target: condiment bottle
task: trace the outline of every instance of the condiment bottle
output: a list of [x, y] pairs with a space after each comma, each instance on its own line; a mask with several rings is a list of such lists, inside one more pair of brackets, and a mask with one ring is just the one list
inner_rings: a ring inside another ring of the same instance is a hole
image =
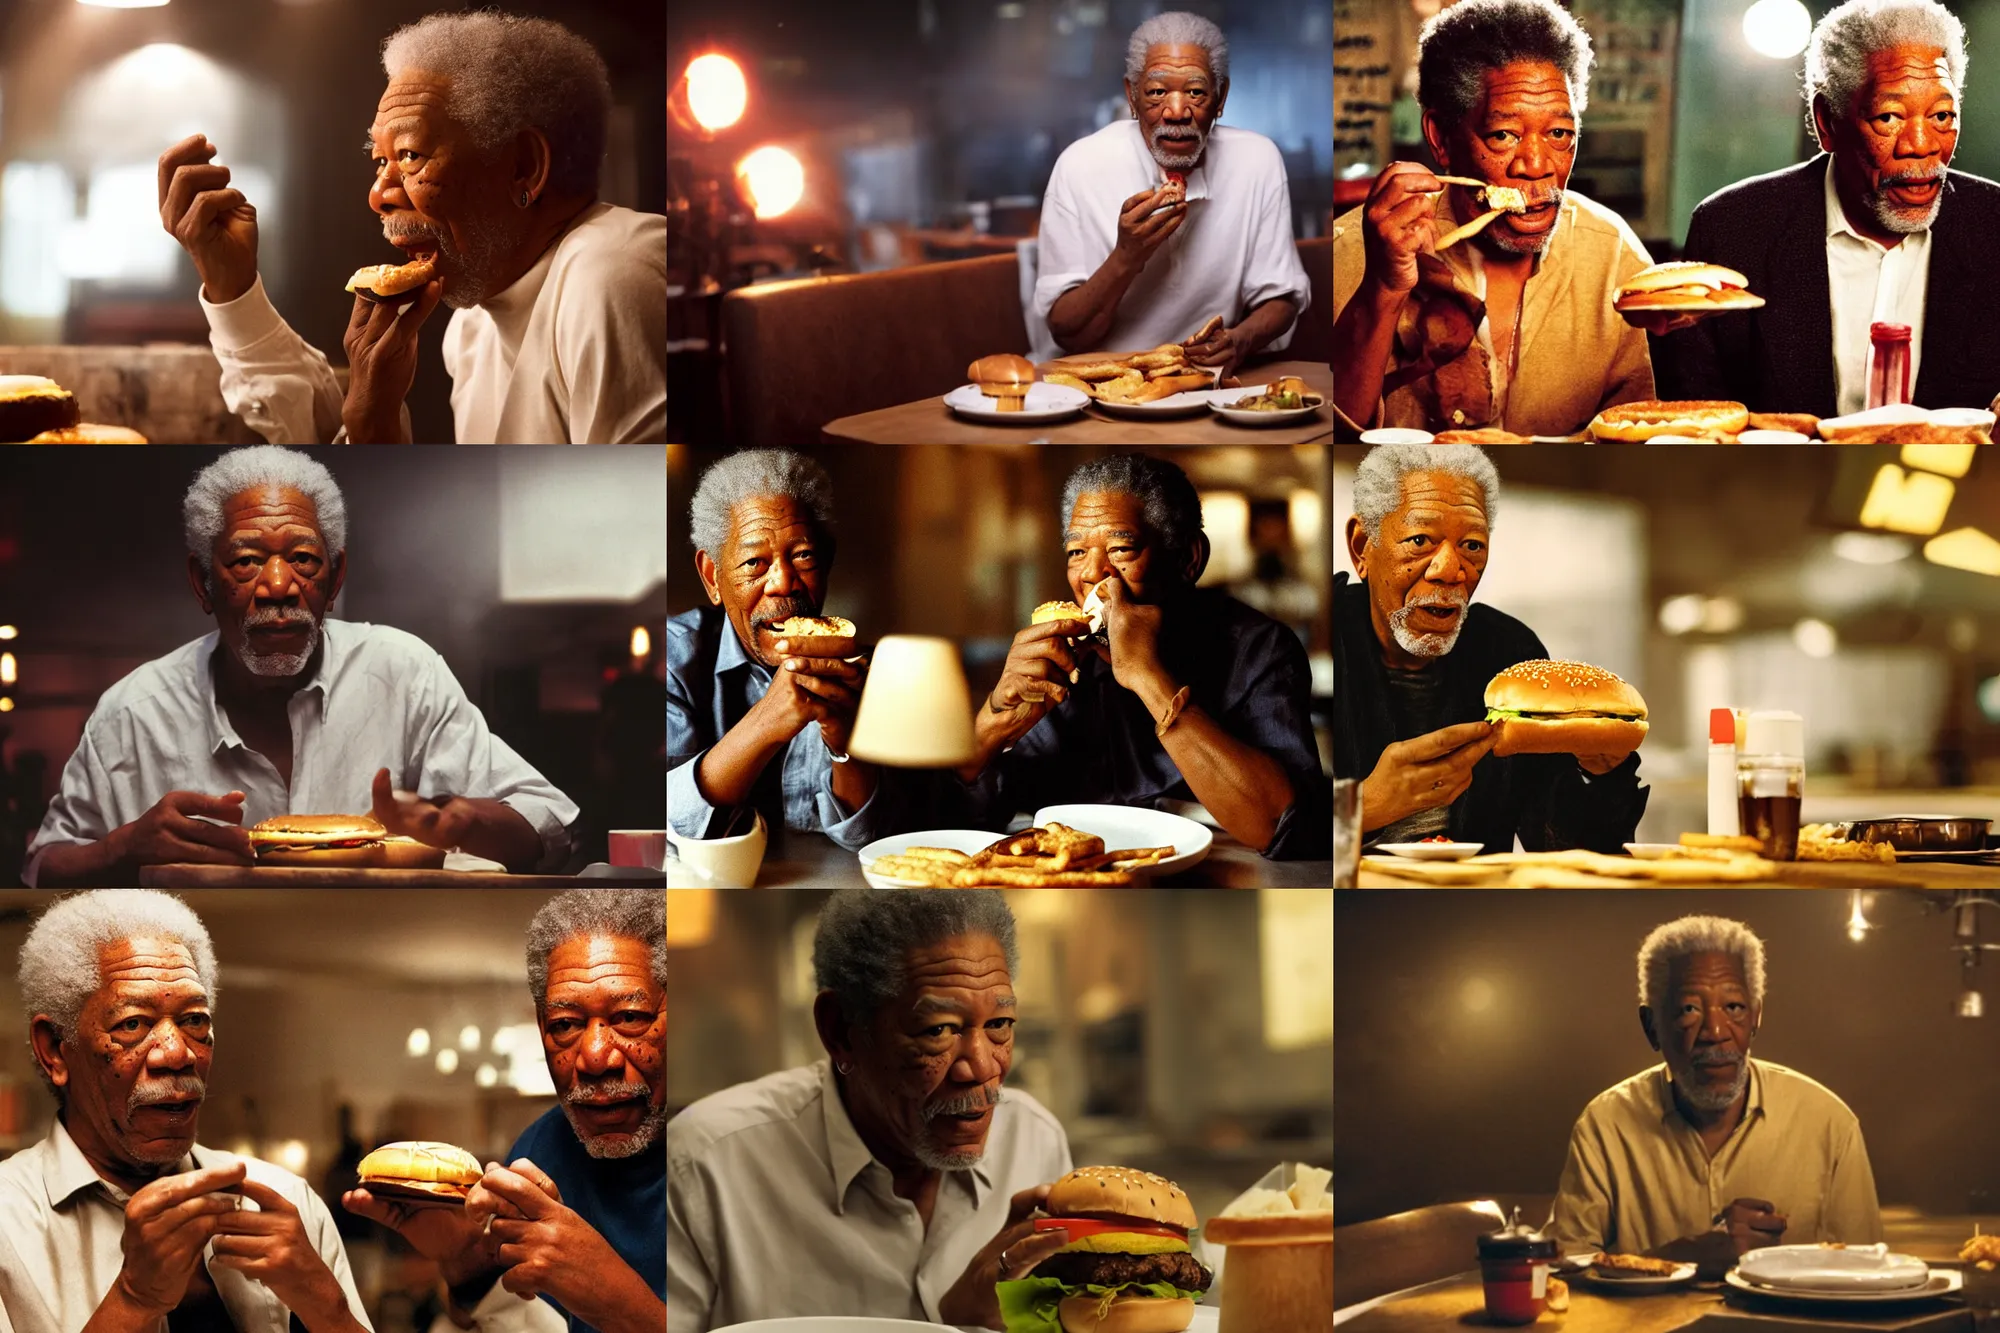
[[1737, 788], [1737, 732], [1735, 712], [1728, 708], [1714, 708], [1710, 714], [1709, 733], [1707, 803], [1707, 831], [1710, 835], [1735, 836], [1741, 832]]
[[1802, 717], [1790, 711], [1752, 712], [1744, 722], [1742, 751], [1737, 762], [1738, 805], [1743, 834], [1759, 838], [1766, 858], [1789, 861], [1796, 859], [1805, 772]]
[[1886, 405], [1911, 402], [1910, 361], [1912, 331], [1909, 325], [1875, 322], [1870, 325], [1871, 346], [1869, 360], [1865, 408], [1870, 409]]
[[1521, 1223], [1519, 1207], [1515, 1207], [1508, 1226], [1478, 1237], [1478, 1250], [1481, 1263], [1488, 1319], [1501, 1324], [1531, 1324], [1545, 1311], [1551, 1263], [1558, 1257], [1558, 1242]]

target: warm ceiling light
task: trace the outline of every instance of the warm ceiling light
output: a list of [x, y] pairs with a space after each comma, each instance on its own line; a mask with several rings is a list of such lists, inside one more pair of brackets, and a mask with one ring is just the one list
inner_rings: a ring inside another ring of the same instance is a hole
[[791, 210], [802, 198], [804, 190], [804, 169], [798, 159], [784, 148], [766, 146], [754, 150], [737, 165], [736, 174], [743, 182], [757, 218], [761, 220], [778, 217]]
[[1931, 563], [2000, 578], [2000, 541], [1983, 531], [1968, 527], [1935, 537], [1925, 544], [1924, 555]]
[[729, 127], [741, 119], [747, 106], [748, 91], [746, 80], [739, 66], [727, 56], [711, 53], [696, 58], [685, 70], [689, 109], [703, 128], [713, 133]]
[[1701, 594], [1691, 593], [1668, 598], [1660, 606], [1658, 618], [1661, 629], [1670, 636], [1678, 636], [1693, 632], [1700, 627], [1704, 618], [1705, 599]]
[[1906, 467], [1956, 478], [1964, 477], [1970, 469], [1978, 446], [1967, 444], [1913, 444], [1903, 446], [1900, 457]]
[[153, 7], [161, 7], [169, 3], [169, 0], [78, 0], [78, 3], [89, 6], [118, 9], [133, 9]]
[[1744, 623], [1746, 614], [1742, 603], [1736, 598], [1726, 595], [1708, 598], [1704, 601], [1702, 621], [1700, 627], [1706, 634], [1730, 634], [1741, 628]]
[[406, 1052], [413, 1057], [421, 1057], [429, 1054], [431, 1047], [431, 1035], [426, 1028], [418, 1027], [411, 1030], [406, 1039]]
[[456, 1049], [446, 1046], [437, 1050], [434, 1059], [435, 1067], [439, 1073], [449, 1075], [454, 1074], [459, 1066], [459, 1054]]
[[1884, 464], [1876, 474], [1861, 512], [1860, 521], [1862, 526], [1921, 535], [1934, 534], [1940, 529], [1955, 493], [1954, 483], [1943, 477], [1921, 472], [1908, 472], [1894, 464]]
[[4, 696], [0, 696], [0, 713], [4, 713], [14, 711], [15, 703], [11, 697]]
[[1807, 617], [1797, 622], [1793, 629], [1794, 644], [1804, 655], [1817, 659], [1830, 658], [1838, 648], [1837, 632], [1824, 621]]
[[9, 641], [16, 639], [19, 632], [16, 626], [10, 624], [0, 625], [0, 640]]
[[1757, 53], [1768, 58], [1784, 60], [1797, 56], [1809, 42], [1813, 25], [1812, 16], [1799, 0], [1758, 0], [1743, 14], [1742, 29], [1746, 42]]
[[649, 630], [643, 626], [633, 627], [630, 638], [630, 656], [635, 659], [646, 659], [651, 654], [651, 640]]
[[15, 656], [12, 652], [0, 653], [0, 685], [12, 685], [18, 682], [18, 664]]
[[1865, 565], [1885, 565], [1900, 562], [1914, 553], [1915, 546], [1908, 539], [1876, 533], [1842, 532], [1833, 539], [1832, 548], [1836, 556], [1850, 562]]

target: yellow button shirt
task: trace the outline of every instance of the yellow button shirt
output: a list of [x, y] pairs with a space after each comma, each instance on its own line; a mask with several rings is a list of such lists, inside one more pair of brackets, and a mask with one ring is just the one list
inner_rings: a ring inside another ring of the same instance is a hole
[[1782, 1242], [1872, 1244], [1884, 1238], [1875, 1186], [1858, 1119], [1840, 1098], [1813, 1079], [1780, 1065], [1751, 1059], [1747, 1106], [1742, 1121], [1711, 1157], [1696, 1130], [1676, 1109], [1664, 1064], [1627, 1079], [1591, 1100], [1573, 1129], [1549, 1228], [1569, 1253], [1591, 1248], [1644, 1254], [1678, 1239], [1712, 1231], [1717, 1215], [1738, 1197], [1768, 1201], [1789, 1221]]

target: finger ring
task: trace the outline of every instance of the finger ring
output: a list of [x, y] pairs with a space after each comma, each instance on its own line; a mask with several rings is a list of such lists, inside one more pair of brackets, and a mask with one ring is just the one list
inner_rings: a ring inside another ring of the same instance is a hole
[[1008, 1252], [1011, 1247], [1004, 1248], [999, 1258], [1000, 1267], [1003, 1272], [1012, 1267]]

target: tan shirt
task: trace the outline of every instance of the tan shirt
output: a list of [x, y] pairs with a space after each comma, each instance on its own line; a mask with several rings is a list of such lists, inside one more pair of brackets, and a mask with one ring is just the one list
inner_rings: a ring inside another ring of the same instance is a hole
[[[1491, 335], [1483, 320], [1478, 341], [1463, 355], [1484, 361], [1494, 388], [1498, 420], [1440, 420], [1427, 407], [1440, 399], [1435, 373], [1391, 392], [1371, 422], [1357, 424], [1335, 409], [1344, 429], [1401, 426], [1433, 430], [1495, 425], [1517, 434], [1563, 436], [1578, 433], [1604, 407], [1654, 397], [1655, 389], [1645, 332], [1628, 324], [1611, 306], [1617, 288], [1652, 261], [1623, 218], [1574, 191], [1566, 191], [1553, 237], [1524, 288], [1517, 368], [1510, 383], [1490, 365]], [[1360, 207], [1334, 220], [1333, 318], [1337, 320], [1360, 286], [1366, 266]], [[1474, 240], [1452, 246], [1441, 255], [1465, 288], [1484, 299], [1484, 276], [1474, 256]], [[1400, 334], [1388, 368], [1393, 371], [1421, 359], [1421, 349]], [[1440, 236], [1457, 226], [1445, 192], [1438, 196], [1437, 225]]]
[[1013, 1193], [1056, 1180], [1073, 1166], [1065, 1132], [1055, 1117], [1030, 1096], [1010, 1088], [994, 1115], [984, 1155], [975, 1167], [943, 1173], [928, 1229], [913, 1202], [894, 1195], [892, 1174], [863, 1144], [839, 1096], [829, 1060], [788, 1070], [702, 1098], [673, 1119], [668, 1128], [668, 1324], [673, 1333], [700, 1333], [740, 1322], [811, 1315], [937, 1321], [939, 1302], [984, 1245], [1003, 1228]]
[[[58, 1120], [48, 1138], [0, 1163], [0, 1333], [74, 1333], [85, 1325], [121, 1272], [124, 1211], [131, 1195], [100, 1178]], [[367, 1311], [356, 1290], [342, 1243], [326, 1206], [303, 1180], [275, 1165], [245, 1157], [248, 1176], [283, 1196], [301, 1215], [307, 1237], [344, 1292], [350, 1312], [365, 1330], [370, 1327]], [[203, 1263], [237, 1333], [288, 1333], [291, 1312], [268, 1287], [232, 1268], [214, 1265], [214, 1241], [203, 1247]], [[232, 1163], [232, 1156], [199, 1145], [173, 1169], [177, 1173]], [[165, 1333], [168, 1321], [161, 1319], [156, 1333]]]
[[1783, 1242], [1872, 1244], [1884, 1238], [1875, 1186], [1858, 1119], [1837, 1096], [1811, 1078], [1780, 1065], [1752, 1058], [1746, 1110], [1742, 1122], [1711, 1159], [1696, 1130], [1675, 1109], [1665, 1064], [1633, 1076], [1594, 1098], [1573, 1129], [1549, 1228], [1569, 1252], [1595, 1247], [1631, 1253], [1647, 1253], [1671, 1241], [1713, 1230], [1717, 1215], [1738, 1197], [1769, 1201], [1788, 1221]]

